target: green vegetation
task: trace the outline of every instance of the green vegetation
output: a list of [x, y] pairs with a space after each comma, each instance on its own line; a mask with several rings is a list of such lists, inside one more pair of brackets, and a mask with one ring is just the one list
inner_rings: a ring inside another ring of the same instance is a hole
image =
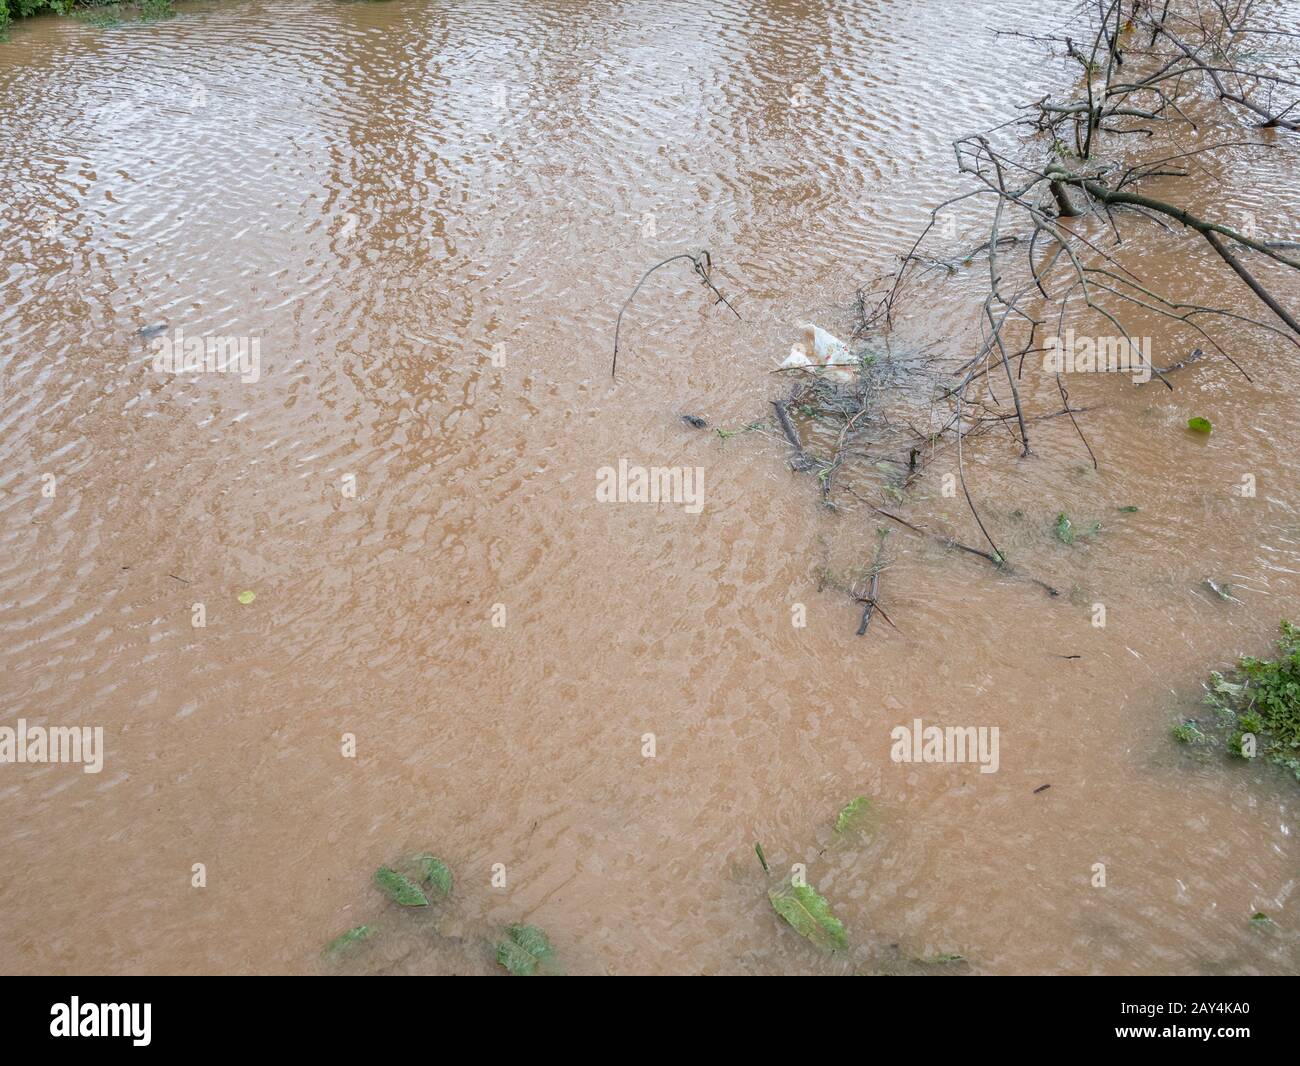
[[423, 888], [436, 888], [443, 896], [450, 896], [452, 888], [452, 874], [449, 866], [444, 860], [427, 853], [405, 857], [392, 867], [386, 865], [379, 868], [374, 875], [374, 882], [386, 896], [403, 906], [420, 907], [430, 904]]
[[58, 14], [67, 14], [73, 7], [72, 0], [0, 0], [0, 34], [5, 32], [14, 18], [29, 17], [42, 12], [52, 12]]
[[1188, 419], [1188, 428], [1196, 433], [1209, 434], [1212, 432], [1212, 423], [1204, 417], [1197, 416]]
[[506, 929], [506, 938], [497, 944], [497, 960], [510, 974], [518, 976], [530, 976], [535, 974], [539, 965], [553, 956], [553, 950], [545, 933], [535, 926], [524, 924], [513, 924]]
[[787, 880], [781, 885], [768, 891], [769, 899], [776, 912], [799, 933], [815, 945], [831, 950], [842, 949], [847, 946], [847, 936], [842, 922], [834, 916], [827, 901], [810, 886], [805, 883], [796, 884]]
[[428, 906], [428, 900], [420, 888], [408, 879], [387, 866], [381, 866], [374, 875], [374, 882], [381, 891], [391, 899], [403, 906]]
[[[405, 854], [391, 865], [381, 865], [374, 874], [373, 883], [390, 900], [400, 905], [402, 909], [391, 913], [409, 913], [413, 910], [423, 915], [436, 915], [438, 910], [429, 906], [439, 898], [452, 895], [453, 875], [448, 862], [430, 853]], [[496, 960], [512, 975], [533, 975], [542, 964], [554, 959], [554, 951], [546, 934], [534, 925], [512, 924], [505, 930], [504, 937], [484, 932], [482, 938], [486, 945], [494, 945]], [[353, 953], [356, 946], [376, 938], [379, 933], [378, 925], [364, 924], [350, 929], [327, 944], [321, 953], [329, 962], [339, 962]], [[423, 936], [440, 936], [438, 918], [418, 920], [405, 917], [393, 919], [401, 927]]]
[[452, 888], [452, 872], [444, 860], [425, 853], [417, 859], [426, 882], [437, 888], [445, 895], [450, 895]]
[[124, 21], [123, 11], [128, 8], [138, 13], [139, 21], [150, 21], [172, 17], [175, 13], [173, 0], [140, 0], [125, 5], [118, 0], [0, 0], [0, 40], [4, 40], [14, 19], [33, 17], [42, 14], [70, 15], [75, 13], [95, 26], [112, 26]]
[[1066, 513], [1062, 512], [1056, 517], [1055, 533], [1058, 540], [1067, 545], [1073, 545], [1078, 537], [1092, 537], [1101, 531], [1101, 522], [1094, 522], [1085, 530], [1081, 531], [1076, 528]]
[[1255, 714], [1241, 714], [1239, 721], [1240, 728], [1262, 734], [1268, 743], [1260, 748], [1272, 761], [1288, 768], [1300, 780], [1300, 633], [1288, 620], [1281, 623], [1282, 636], [1278, 642], [1279, 657], [1274, 660], [1243, 658], [1238, 665], [1246, 680], [1246, 695]]
[[109, 3], [78, 14], [78, 18], [91, 25], [101, 28], [105, 28], [120, 25], [124, 22], [122, 7], [120, 3]]
[[835, 833], [842, 833], [852, 827], [858, 820], [860, 815], [870, 807], [869, 800], [865, 797], [859, 796], [846, 805], [838, 814], [835, 824]]
[[369, 939], [374, 931], [373, 927], [368, 925], [361, 925], [347, 931], [329, 943], [322, 953], [328, 957], [334, 956], [357, 944]]
[[[848, 943], [845, 927], [834, 914], [828, 901], [803, 879], [803, 866], [798, 866], [778, 884], [768, 890], [769, 902], [778, 915], [802, 936], [818, 947], [832, 951], [845, 949]], [[869, 798], [859, 795], [841, 808], [834, 822], [834, 833], [839, 836], [856, 827], [871, 808]], [[755, 843], [755, 852], [766, 875], [771, 878], [771, 871], [760, 843]]]
[[1194, 720], [1189, 720], [1172, 728], [1171, 733], [1175, 740], [1185, 744], [1202, 744], [1207, 743], [1209, 738], [1201, 731]]
[[[1276, 659], [1241, 658], [1231, 678], [1213, 671], [1204, 701], [1216, 714], [1215, 732], [1222, 740], [1229, 755], [1245, 759], [1263, 758], [1287, 769], [1300, 781], [1300, 630], [1284, 619]], [[1214, 744], [1214, 738], [1203, 728], [1207, 723], [1190, 720], [1172, 729], [1174, 739], [1187, 744]]]
[[765, 423], [761, 422], [753, 422], [738, 429], [732, 430], [726, 429], [722, 427], [715, 427], [715, 431], [722, 440], [726, 440], [730, 438], [744, 433], [753, 432], [764, 428]]

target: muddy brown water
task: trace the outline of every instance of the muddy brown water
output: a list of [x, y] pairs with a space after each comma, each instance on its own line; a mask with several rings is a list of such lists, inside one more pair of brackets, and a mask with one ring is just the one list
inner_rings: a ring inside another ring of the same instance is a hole
[[[21, 24], [0, 51], [0, 255], [2, 723], [102, 726], [104, 766], [0, 766], [0, 968], [6, 972], [493, 972], [493, 932], [520, 919], [546, 929], [566, 973], [1284, 973], [1297, 969], [1300, 789], [1268, 769], [1189, 759], [1168, 734], [1196, 705], [1206, 671], [1269, 648], [1279, 618], [1300, 613], [1296, 349], [1243, 328], [1226, 331], [1253, 382], [1214, 358], [1178, 373], [1175, 392], [1098, 374], [1070, 379], [1099, 471], [1064, 418], [1033, 428], [1033, 459], [992, 435], [967, 453], [968, 477], [1015, 562], [1064, 590], [1060, 598], [896, 529], [881, 595], [892, 620], [855, 637], [857, 610], [816, 576], [869, 558], [879, 521], [860, 509], [828, 514], [770, 432], [721, 437], [684, 426], [683, 412], [734, 429], [763, 418], [797, 318], [847, 333], [853, 287], [890, 267], [932, 205], [957, 191], [950, 140], [1002, 120], [1062, 77], [1029, 41], [992, 36], [1006, 5], [971, 3], [333, 3], [196, 4], [171, 21], [103, 30], [55, 18]], [[1199, 208], [1253, 213], [1279, 238], [1299, 232], [1295, 152], [1280, 141], [1274, 153], [1241, 152], [1182, 186]], [[781, 925], [767, 903], [755, 840], [779, 874], [800, 862], [846, 924], [851, 950], [825, 957]], [[156, 373], [147, 326], [260, 341], [259, 377]], [[914, 721], [999, 728], [999, 768], [892, 762], [889, 731]], [[703, 468], [703, 507], [596, 502], [597, 470], [619, 463]], [[425, 848], [446, 858], [457, 876], [453, 898], [426, 914], [395, 913], [369, 883], [377, 865]], [[1159, 234], [1131, 253], [1160, 284], [1248, 310], [1247, 297], [1206, 254]], [[926, 288], [902, 330], [958, 347], [975, 337], [979, 266]], [[626, 316], [618, 382], [607, 373], [616, 311], [645, 267], [670, 254], [704, 245], [743, 322], [714, 306], [682, 263], [656, 274]], [[915, 489], [908, 515], [975, 542], [965, 502], [941, 494], [942, 459]], [[322, 962], [322, 945], [363, 922], [381, 934], [345, 960]], [[866, 830], [835, 836], [834, 813], [857, 794], [874, 804]], [[1052, 535], [1060, 511], [1103, 532], [1068, 548]], [[1150, 323], [1158, 364], [1184, 355], [1189, 340]], [[1059, 26], [1065, 8], [1046, 3], [1015, 18]], [[1037, 376], [1026, 402], [1051, 411], [1056, 387]], [[1240, 606], [1206, 595], [1204, 576], [1231, 583]], [[957, 238], [980, 239], [981, 215], [960, 209]], [[1192, 414], [1214, 421], [1208, 440], [1183, 429]], [[945, 967], [910, 962], [943, 952], [969, 961]]]

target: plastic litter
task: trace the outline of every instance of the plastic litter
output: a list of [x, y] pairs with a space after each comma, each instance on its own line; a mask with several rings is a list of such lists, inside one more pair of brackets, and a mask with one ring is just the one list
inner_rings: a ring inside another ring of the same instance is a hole
[[801, 341], [792, 346], [790, 353], [781, 364], [782, 369], [805, 368], [824, 372], [826, 376], [841, 382], [851, 382], [855, 379], [857, 364], [846, 344], [833, 335], [810, 322], [801, 321], [796, 323], [802, 334]]

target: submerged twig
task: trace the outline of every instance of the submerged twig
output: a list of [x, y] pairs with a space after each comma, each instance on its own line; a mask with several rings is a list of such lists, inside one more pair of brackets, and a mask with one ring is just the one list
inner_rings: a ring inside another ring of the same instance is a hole
[[865, 605], [856, 635], [860, 637], [866, 633], [875, 611], [878, 610], [892, 628], [898, 628], [878, 601], [880, 577], [883, 567], [884, 546], [889, 530], [881, 526], [878, 530], [879, 540], [870, 576], [870, 585], [866, 596], [857, 596], [857, 601]]
[[656, 264], [647, 270], [622, 306], [617, 317], [611, 373], [612, 379], [616, 374], [616, 370], [621, 320], [625, 311], [639, 290], [652, 273], [661, 267], [680, 259], [687, 259], [692, 262], [694, 271], [705, 285], [717, 295], [717, 301], [725, 304], [739, 320], [741, 317], [736, 309], [716, 287], [711, 280], [711, 256], [706, 248], [697, 253], [679, 253]]
[[793, 465], [796, 470], [805, 471], [813, 469], [823, 465], [805, 451], [790, 419], [785, 403], [779, 399], [772, 402], [780, 428], [795, 453]]

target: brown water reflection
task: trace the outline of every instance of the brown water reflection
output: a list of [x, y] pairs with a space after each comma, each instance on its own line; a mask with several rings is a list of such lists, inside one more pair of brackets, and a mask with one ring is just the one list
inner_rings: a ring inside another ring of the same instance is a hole
[[[1058, 600], [916, 538], [893, 536], [884, 600], [897, 624], [855, 639], [852, 606], [816, 584], [820, 567], [850, 567], [874, 547], [875, 520], [823, 512], [775, 439], [690, 431], [684, 411], [733, 428], [762, 418], [796, 318], [846, 333], [853, 287], [890, 267], [932, 205], [955, 192], [950, 140], [1002, 120], [1057, 76], [1032, 43], [991, 37], [1006, 8], [996, 3], [355, 4], [218, 2], [168, 22], [101, 32], [64, 20], [36, 20], [0, 49], [3, 393], [0, 482], [3, 720], [104, 725], [104, 772], [16, 765], [0, 769], [0, 967], [7, 972], [318, 972], [322, 944], [363, 921], [385, 933], [341, 968], [366, 972], [493, 972], [489, 932], [521, 918], [547, 929], [569, 973], [891, 971], [940, 952], [961, 952], [973, 972], [1284, 972], [1296, 970], [1297, 790], [1281, 777], [1189, 762], [1168, 740], [1209, 666], [1264, 648], [1300, 593], [1294, 355], [1244, 334], [1235, 353], [1255, 382], [1217, 360], [1184, 371], [1175, 393], [1100, 376], [1071, 384], [1101, 469], [1094, 472], [1064, 419], [1038, 429], [1032, 461], [993, 440], [970, 456], [972, 479], [1023, 565], [1071, 593]], [[757, 839], [777, 870], [799, 861], [846, 922], [854, 949], [826, 959], [777, 924], [751, 847]], [[1295, 154], [1284, 150], [1205, 177], [1195, 194], [1296, 233]], [[261, 379], [155, 374], [142, 327], [165, 323], [188, 334], [259, 338]], [[913, 720], [1000, 727], [1000, 770], [890, 762], [889, 730]], [[368, 876], [403, 850], [441, 853], [457, 874], [455, 897], [430, 919], [386, 912]], [[619, 462], [704, 468], [704, 509], [596, 504], [596, 470]], [[713, 308], [687, 268], [656, 274], [628, 318], [618, 383], [607, 376], [616, 308], [650, 262], [705, 245], [744, 322]], [[977, 281], [958, 276], [913, 306], [909, 336], [974, 335]], [[1157, 242], [1143, 255], [1153, 279], [1191, 291], [1225, 289], [1221, 270]], [[923, 484], [917, 516], [964, 534], [965, 504]], [[834, 812], [861, 793], [879, 810], [866, 837], [835, 838]], [[1071, 551], [1052, 536], [1057, 512], [1103, 521], [1104, 535]], [[1206, 599], [1202, 577], [1231, 580], [1245, 608]], [[1182, 431], [1192, 413], [1216, 424], [1205, 442]], [[1233, 495], [1243, 472], [1256, 476], [1256, 498]], [[1107, 627], [1090, 625], [1092, 602], [1107, 604]]]

